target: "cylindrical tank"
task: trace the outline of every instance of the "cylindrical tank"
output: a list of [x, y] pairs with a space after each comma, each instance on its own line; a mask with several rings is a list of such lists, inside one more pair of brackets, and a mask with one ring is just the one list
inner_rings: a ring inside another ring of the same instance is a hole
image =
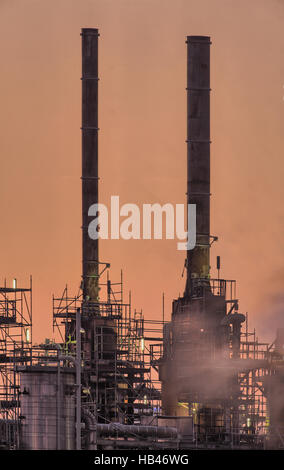
[[58, 367], [49, 367], [34, 366], [24, 368], [20, 374], [20, 383], [21, 423], [21, 435], [20, 446], [23, 449], [36, 450], [71, 450], [75, 448], [75, 376], [74, 371], [66, 368], [58, 370]]

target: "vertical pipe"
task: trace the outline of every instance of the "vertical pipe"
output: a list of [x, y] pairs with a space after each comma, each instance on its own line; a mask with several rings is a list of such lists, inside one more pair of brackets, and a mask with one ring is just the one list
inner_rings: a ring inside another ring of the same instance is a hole
[[[33, 300], [32, 291], [33, 287], [32, 280], [32, 275], [30, 275], [30, 350], [29, 348], [30, 354], [30, 365], [32, 365], [32, 360], [33, 352], [32, 354], [33, 348], [32, 350], [33, 340]], [[27, 364], [28, 366], [28, 361]]]
[[194, 249], [187, 252], [187, 278], [185, 295], [191, 295], [192, 291], [192, 279], [209, 279], [209, 273], [210, 223], [210, 43], [211, 45], [210, 37], [204, 36], [187, 36], [187, 150], [187, 204], [196, 204], [196, 245]]
[[98, 38], [99, 34], [98, 29], [88, 28], [84, 28], [81, 33], [82, 39], [82, 258], [83, 298], [87, 301], [98, 301], [98, 263], [99, 259], [98, 244], [98, 240], [91, 240], [88, 234], [88, 224], [89, 222], [88, 211], [91, 205], [98, 203]]
[[123, 272], [121, 268], [121, 302], [123, 305]]
[[57, 423], [56, 430], [56, 435], [57, 439], [56, 450], [61, 450], [61, 408], [60, 404], [61, 396], [61, 378], [60, 369], [61, 365], [60, 364], [60, 360], [58, 361], [57, 370], [57, 399], [56, 406], [57, 404], [56, 411], [56, 419]]
[[76, 449], [81, 451], [81, 313], [79, 307], [76, 312]]

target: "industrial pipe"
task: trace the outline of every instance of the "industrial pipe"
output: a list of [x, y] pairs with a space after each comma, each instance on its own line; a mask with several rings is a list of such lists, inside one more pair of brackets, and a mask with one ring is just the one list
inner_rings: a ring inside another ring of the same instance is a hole
[[138, 437], [136, 436], [145, 437], [170, 438], [177, 438], [178, 434], [177, 429], [173, 427], [147, 426], [133, 425], [125, 425], [118, 423], [112, 423], [106, 424], [96, 423], [95, 427], [99, 435], [109, 436], [116, 437], [114, 436], [127, 437]]

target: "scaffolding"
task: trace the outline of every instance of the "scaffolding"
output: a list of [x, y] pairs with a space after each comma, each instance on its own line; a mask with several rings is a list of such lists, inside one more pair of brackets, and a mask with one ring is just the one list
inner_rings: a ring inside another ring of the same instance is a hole
[[[156, 353], [161, 357], [155, 363], [161, 366], [160, 378], [163, 384], [164, 401], [167, 415], [172, 415], [189, 420], [186, 442], [180, 444], [189, 448], [265, 448], [272, 432], [269, 416], [268, 397], [268, 385], [277, 372], [282, 381], [280, 367], [283, 371], [283, 356], [275, 355], [273, 346], [259, 341], [254, 330], [250, 332], [248, 326], [248, 317], [238, 313], [238, 301], [236, 293], [236, 281], [217, 279], [192, 279], [191, 302], [184, 298], [180, 298], [173, 302], [173, 312], [172, 321], [165, 325], [163, 344], [154, 346]], [[212, 344], [212, 331], [206, 326], [214, 314], [214, 304], [218, 307], [216, 313], [221, 312], [216, 323], [215, 339]], [[284, 443], [283, 432], [278, 425], [277, 429], [278, 441]], [[225, 341], [221, 349], [216, 349], [220, 341]], [[215, 295], [214, 302], [210, 300]]]
[[[74, 297], [70, 296], [66, 286], [61, 297], [53, 297], [53, 323], [54, 333], [58, 332], [62, 349], [66, 355], [76, 355], [76, 333], [75, 322], [76, 312], [80, 309], [82, 324], [81, 335], [82, 347], [82, 415], [92, 414], [98, 423], [106, 424], [113, 423], [119, 423], [123, 425], [150, 425], [155, 422], [158, 415], [161, 411], [161, 393], [157, 364], [160, 357], [157, 351], [157, 346], [161, 348], [162, 340], [163, 321], [145, 319], [142, 311], [132, 311], [131, 300], [131, 294], [127, 303], [123, 302], [123, 281], [122, 272], [120, 282], [111, 283], [108, 269], [106, 275], [106, 282], [100, 282], [100, 291], [101, 297], [98, 302], [84, 302], [81, 293]], [[91, 341], [94, 352], [93, 358], [89, 350], [90, 340], [90, 332], [83, 328], [86, 323], [88, 330], [94, 330], [94, 335]], [[100, 445], [99, 437], [96, 444]]]
[[17, 280], [13, 279], [13, 287], [7, 287], [6, 281], [4, 287], [0, 287], [0, 446], [12, 449], [18, 447], [18, 432], [20, 416], [19, 387], [19, 377], [16, 370], [17, 366], [31, 363], [32, 359], [32, 280], [30, 277], [30, 284], [29, 288], [21, 288], [17, 286]]
[[[259, 342], [255, 332], [250, 332], [248, 326], [248, 314], [240, 335], [240, 342], [237, 358], [235, 353], [233, 325], [230, 327], [228, 360], [236, 369], [237, 393], [229, 399], [218, 398], [210, 407], [202, 409], [200, 403], [188, 403], [186, 398], [178, 403], [179, 414], [166, 416], [162, 407], [162, 398], [159, 368], [164, 356], [164, 348], [170, 346], [164, 335], [170, 322], [164, 322], [164, 312], [161, 320], [146, 319], [142, 312], [132, 308], [130, 294], [128, 302], [124, 302], [122, 273], [120, 282], [112, 284], [106, 270], [106, 283], [101, 282], [101, 298], [96, 302], [84, 302], [80, 291], [76, 297], [70, 295], [66, 286], [61, 297], [53, 297], [53, 325], [55, 338], [38, 345], [32, 345], [32, 282], [29, 288], [18, 288], [15, 281], [12, 289], [5, 286], [0, 290], [0, 444], [2, 448], [15, 449], [20, 447], [25, 437], [25, 424], [29, 427], [31, 418], [39, 427], [43, 414], [36, 412], [32, 418], [24, 413], [27, 391], [23, 385], [27, 384], [28, 375], [38, 374], [38, 385], [46, 371], [53, 376], [55, 387], [61, 375], [74, 407], [77, 402], [76, 361], [79, 353], [81, 367], [80, 404], [83, 422], [89, 424], [82, 428], [80, 436], [83, 449], [90, 448], [90, 436], [93, 432], [94, 448], [102, 449], [107, 447], [116, 448], [216, 448], [266, 448], [272, 432], [278, 446], [283, 446], [283, 430], [270, 423], [268, 402], [269, 398], [267, 384], [283, 366], [283, 355], [276, 351], [274, 345]], [[226, 282], [214, 280], [214, 295], [226, 296], [227, 317], [237, 306], [237, 302], [234, 281]], [[58, 448], [64, 448], [63, 424], [57, 416], [56, 423]], [[188, 341], [187, 320], [176, 341], [186, 346]], [[78, 344], [76, 319], [79, 311], [82, 322], [80, 329], [80, 350]], [[204, 286], [195, 284], [195, 295], [201, 299]], [[41, 398], [34, 389], [34, 406], [41, 406]], [[75, 422], [67, 431], [73, 435], [76, 427]], [[94, 333], [90, 344], [90, 330]], [[58, 385], [56, 396], [62, 386]], [[177, 430], [179, 435], [174, 434], [173, 428]], [[199, 354], [207, 353], [201, 349]], [[191, 432], [186, 429], [190, 424]], [[228, 361], [223, 366], [228, 368]]]
[[[74, 297], [69, 296], [67, 286], [59, 298], [53, 298], [53, 321], [54, 331], [58, 331], [62, 349], [66, 355], [76, 355], [76, 341], [74, 321], [78, 308], [83, 316], [96, 318], [94, 342], [95, 355], [94, 366], [88, 370], [89, 382], [83, 380], [82, 397], [82, 413], [91, 413], [99, 424], [119, 423], [126, 425], [158, 424], [159, 420], [164, 419], [161, 401], [161, 383], [158, 376], [159, 366], [164, 354], [163, 331], [165, 324], [164, 320], [147, 320], [141, 311], [132, 310], [130, 294], [128, 303], [123, 303], [123, 283], [122, 272], [120, 282], [112, 284], [107, 270], [107, 281], [100, 283], [101, 289], [105, 288], [105, 300], [84, 304], [81, 293]], [[205, 425], [198, 422], [197, 406], [188, 408], [186, 414], [191, 417], [195, 429], [192, 441], [186, 445], [197, 447], [213, 442], [220, 445], [230, 434], [230, 441], [234, 446], [259, 448], [264, 446], [265, 438], [268, 432], [268, 417], [267, 402], [262, 379], [271, 373], [268, 364], [269, 344], [259, 342], [254, 332], [248, 332], [248, 318], [246, 314], [245, 331], [241, 333], [239, 355], [241, 363], [237, 372], [238, 394], [234, 399], [229, 414], [230, 423], [224, 436], [224, 424], [221, 420], [218, 430], [209, 426], [201, 436], [199, 430]], [[226, 298], [226, 315], [237, 309], [236, 284], [234, 280], [211, 279], [210, 286], [215, 295]], [[204, 286], [196, 282], [194, 286], [195, 298], [202, 298]], [[229, 345], [229, 357], [233, 358], [233, 333], [232, 330]], [[214, 413], [214, 420], [218, 423], [219, 407], [210, 410]], [[82, 343], [89, 341], [83, 330]], [[87, 360], [82, 351], [82, 364]], [[97, 443], [106, 442], [98, 438]], [[187, 334], [185, 329], [181, 334]], [[209, 423], [212, 417], [207, 417]]]
[[240, 392], [238, 413], [239, 411], [240, 434], [243, 443], [250, 444], [253, 442], [255, 446], [263, 446], [264, 442], [269, 430], [268, 423], [268, 418], [267, 401], [263, 384], [263, 380], [270, 374], [270, 369], [268, 361], [269, 349], [269, 343], [262, 343], [258, 341], [255, 330], [249, 333], [248, 326], [248, 316], [246, 315], [245, 331], [241, 334], [240, 351], [240, 359], [248, 364], [246, 368], [239, 372], [239, 380]]

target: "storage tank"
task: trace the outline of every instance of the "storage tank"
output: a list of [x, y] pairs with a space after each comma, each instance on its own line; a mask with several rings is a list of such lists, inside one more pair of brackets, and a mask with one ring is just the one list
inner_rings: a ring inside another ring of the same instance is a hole
[[75, 449], [75, 375], [73, 370], [68, 368], [60, 368], [52, 366], [33, 366], [20, 368], [20, 394], [21, 416], [21, 427], [20, 448], [31, 450], [60, 450], [65, 449], [70, 450]]

